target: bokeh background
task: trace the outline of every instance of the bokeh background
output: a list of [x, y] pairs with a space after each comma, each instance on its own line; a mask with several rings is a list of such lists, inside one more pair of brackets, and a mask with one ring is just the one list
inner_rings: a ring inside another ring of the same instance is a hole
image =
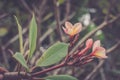
[[[64, 34], [64, 33], [61, 27], [64, 26], [65, 21], [69, 21], [74, 24], [74, 23], [81, 22], [83, 25], [83, 29], [81, 33], [80, 34], [78, 43], [82, 40], [84, 41], [90, 37], [94, 39], [95, 40], [101, 40], [103, 46], [106, 48], [107, 52], [106, 51], [108, 58], [105, 60], [100, 60], [96, 59], [90, 63], [83, 66], [77, 67], [67, 67], [58, 69], [41, 76], [60, 74], [68, 74], [76, 77], [80, 80], [120, 80], [120, 28], [120, 0], [0, 0], [0, 66], [7, 68], [10, 72], [14, 70], [17, 63], [16, 62], [13, 58], [11, 53], [10, 52], [11, 49], [14, 52], [19, 51], [18, 31], [17, 27], [16, 22], [13, 16], [16, 15], [20, 22], [22, 26], [23, 30], [24, 43], [26, 47], [26, 51], [28, 47], [28, 34], [29, 24], [33, 11], [35, 14], [38, 27], [38, 32], [37, 47], [34, 56], [31, 61], [31, 64], [34, 65], [34, 63], [48, 47], [58, 41], [62, 40], [63, 42], [67, 42], [68, 40], [68, 36]], [[58, 28], [60, 32], [60, 34], [59, 35]]]

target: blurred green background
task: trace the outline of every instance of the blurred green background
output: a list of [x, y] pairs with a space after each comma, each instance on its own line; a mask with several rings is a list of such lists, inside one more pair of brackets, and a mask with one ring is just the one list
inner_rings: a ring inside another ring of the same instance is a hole
[[[120, 80], [120, 45], [119, 47], [120, 41], [120, 11], [120, 0], [0, 0], [0, 66], [6, 67], [8, 70], [13, 71], [15, 67], [16, 63], [12, 57], [10, 50], [14, 52], [19, 51], [18, 32], [16, 22], [13, 16], [16, 15], [18, 18], [23, 28], [23, 32], [24, 42], [26, 45], [26, 51], [28, 47], [28, 31], [29, 25], [28, 25], [31, 18], [33, 12], [35, 13], [36, 19], [38, 26], [38, 33], [37, 48], [34, 56], [31, 62], [33, 65], [35, 60], [52, 44], [53, 44], [61, 39], [65, 42], [68, 40], [68, 36], [64, 34], [64, 33], [61, 28], [64, 24], [65, 21], [69, 21], [74, 24], [74, 23], [81, 22], [83, 25], [83, 29], [81, 33], [80, 32], [80, 36], [79, 40], [83, 39], [83, 38], [96, 28], [100, 27], [99, 25], [103, 24], [103, 21], [107, 23], [103, 28], [98, 30], [88, 37], [92, 37], [95, 40], [101, 39], [102, 44], [108, 51], [108, 59], [106, 59], [103, 63], [101, 60], [97, 60], [97, 59], [90, 63], [86, 65], [80, 67], [74, 68], [74, 72], [72, 71], [74, 67], [68, 67], [56, 70], [51, 72], [45, 75], [62, 74], [67, 74], [72, 75], [76, 77], [80, 80]], [[60, 33], [62, 34], [59, 34], [57, 30], [57, 29], [59, 25]]]

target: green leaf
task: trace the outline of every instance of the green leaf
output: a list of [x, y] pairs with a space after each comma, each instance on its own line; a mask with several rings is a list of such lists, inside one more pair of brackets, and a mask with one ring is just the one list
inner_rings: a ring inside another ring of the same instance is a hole
[[95, 36], [96, 38], [101, 40], [101, 41], [105, 40], [105, 36], [102, 30], [98, 30], [95, 34]]
[[36, 48], [36, 44], [37, 36], [37, 26], [34, 14], [33, 15], [33, 16], [30, 23], [29, 37], [29, 50], [30, 48], [29, 58], [31, 58]]
[[93, 23], [92, 23], [88, 26], [87, 31], [87, 32], [91, 32], [92, 30], [96, 28], [96, 25]]
[[64, 58], [67, 54], [68, 48], [68, 44], [59, 42], [55, 44], [46, 50], [46, 52], [42, 55], [38, 61], [37, 60], [36, 66], [49, 66], [54, 64], [58, 62]]
[[23, 43], [22, 31], [22, 29], [21, 25], [20, 25], [18, 20], [16, 16], [14, 16], [16, 20], [18, 26], [19, 38], [20, 50], [20, 51], [23, 55], [24, 52]]
[[23, 56], [20, 52], [16, 52], [13, 56], [20, 64], [28, 70], [28, 67], [25, 60]]
[[45, 78], [45, 80], [49, 79], [50, 80], [79, 80], [74, 77], [67, 75], [56, 75], [54, 76], [49, 76]]

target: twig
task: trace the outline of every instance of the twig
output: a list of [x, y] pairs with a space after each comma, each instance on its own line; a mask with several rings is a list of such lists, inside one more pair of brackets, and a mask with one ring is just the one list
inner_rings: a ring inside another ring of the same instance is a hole
[[33, 5], [34, 12], [36, 15], [36, 19], [38, 27], [37, 28], [37, 41], [38, 45], [36, 46], [36, 50], [40, 49], [39, 48], [40, 45], [41, 47], [41, 42], [39, 41], [39, 37], [40, 39], [42, 35], [41, 32], [41, 24], [43, 20], [42, 21], [42, 17], [46, 10], [45, 11], [46, 5], [47, 0], [42, 0], [37, 2], [39, 3], [38, 7], [37, 5]]
[[[11, 39], [5, 44], [4, 43], [4, 48], [8, 48], [7, 47], [18, 39], [18, 34]], [[22, 34], [25, 34], [27, 32], [28, 28], [24, 28]]]
[[[90, 79], [99, 69], [103, 64], [105, 61], [104, 60], [100, 60], [99, 64], [93, 69], [91, 73], [90, 72], [88, 76], [85, 76], [87, 77], [83, 80], [90, 80]], [[106, 54], [107, 52], [107, 54], [111, 52], [117, 48], [120, 44], [120, 42], [119, 42], [114, 45], [114, 46], [107, 50]]]
[[30, 14], [32, 15], [33, 12], [32, 11], [28, 5], [25, 1], [26, 0], [20, 0], [23, 5]]
[[65, 15], [66, 20], [67, 22], [68, 18], [70, 11], [70, 0], [66, 0], [66, 14]]
[[[49, 28], [43, 35], [43, 37], [42, 35], [40, 39], [39, 37], [39, 43], [40, 43], [48, 36], [55, 30], [55, 29], [54, 25], [53, 28]], [[62, 19], [64, 20], [60, 21], [60, 25], [64, 23], [66, 19]], [[74, 16], [74, 13], [72, 14], [67, 18], [70, 19]]]
[[[39, 14], [41, 14], [42, 16], [43, 12], [45, 11], [43, 11], [45, 7], [45, 5], [47, 1], [48, 0], [43, 0], [40, 5], [39, 8]], [[41, 12], [42, 12], [42, 13], [41, 13]]]
[[1, 15], [0, 14], [0, 19], [1, 19], [9, 15], [10, 14], [5, 13]]
[[[16, 35], [12, 38], [5, 44], [4, 45], [5, 50], [9, 45], [15, 42], [18, 38], [18, 34]], [[55, 28], [54, 29], [49, 31], [50, 30], [46, 31], [46, 32], [39, 40], [41, 43], [49, 34], [50, 36], [50, 32], [51, 34]], [[22, 34], [24, 34], [28, 31], [28, 27], [26, 27], [25, 29], [24, 27]], [[76, 14], [72, 13], [74, 14], [71, 14], [71, 16], [69, 16], [69, 20], [70, 19]], [[64, 23], [65, 19], [62, 21], [61, 20], [61, 24]]]
[[71, 51], [72, 54], [79, 46], [80, 45], [87, 39], [91, 36], [97, 31], [103, 28], [107, 25], [115, 21], [119, 18], [120, 18], [120, 15], [117, 15], [119, 16], [115, 16], [117, 17], [109, 21], [104, 21], [95, 29], [87, 34], [86, 35], [86, 36], [81, 39], [77, 44]]
[[44, 80], [46, 79], [40, 78], [34, 78], [31, 80]]
[[53, 0], [55, 13], [55, 17], [57, 24], [56, 23], [57, 29], [56, 27], [59, 37], [60, 41], [62, 41], [62, 36], [60, 24], [60, 18], [59, 5], [57, 4], [57, 0]]
[[[38, 18], [40, 18], [46, 10], [45, 9], [45, 5], [47, 0], [42, 0], [37, 8], [37, 5], [33, 5], [34, 12], [38, 15]], [[39, 1], [38, 0], [38, 2], [39, 2]], [[41, 22], [42, 22], [42, 21], [41, 20]]]
[[9, 68], [9, 64], [6, 52], [5, 53], [5, 48], [3, 46], [1, 47], [3, 58], [4, 62], [7, 68]]
[[103, 68], [99, 68], [101, 69], [99, 70], [101, 75], [102, 80], [106, 80], [104, 72], [104, 69]]
[[0, 80], [17, 80], [21, 78], [24, 79], [28, 79], [32, 76], [31, 75], [24, 72], [19, 72], [21, 73], [15, 72], [7, 72], [5, 73], [4, 74], [4, 75], [1, 74], [2, 77], [0, 77]]

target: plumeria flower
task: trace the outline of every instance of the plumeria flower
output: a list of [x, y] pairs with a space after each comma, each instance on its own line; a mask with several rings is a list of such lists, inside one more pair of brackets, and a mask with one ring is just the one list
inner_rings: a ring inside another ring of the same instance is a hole
[[93, 38], [92, 40], [91, 38], [86, 41], [86, 46], [82, 51], [78, 53], [79, 56], [85, 53], [91, 48], [93, 43]]
[[105, 55], [106, 51], [105, 48], [101, 47], [100, 44], [100, 40], [96, 40], [98, 41], [95, 41], [93, 45], [92, 51], [93, 52], [89, 55], [94, 56], [98, 58], [107, 58], [106, 53]]
[[72, 37], [77, 34], [82, 30], [82, 24], [81, 23], [77, 23], [73, 25], [69, 22], [65, 22], [65, 27], [62, 27], [65, 33], [69, 35], [71, 37]]

